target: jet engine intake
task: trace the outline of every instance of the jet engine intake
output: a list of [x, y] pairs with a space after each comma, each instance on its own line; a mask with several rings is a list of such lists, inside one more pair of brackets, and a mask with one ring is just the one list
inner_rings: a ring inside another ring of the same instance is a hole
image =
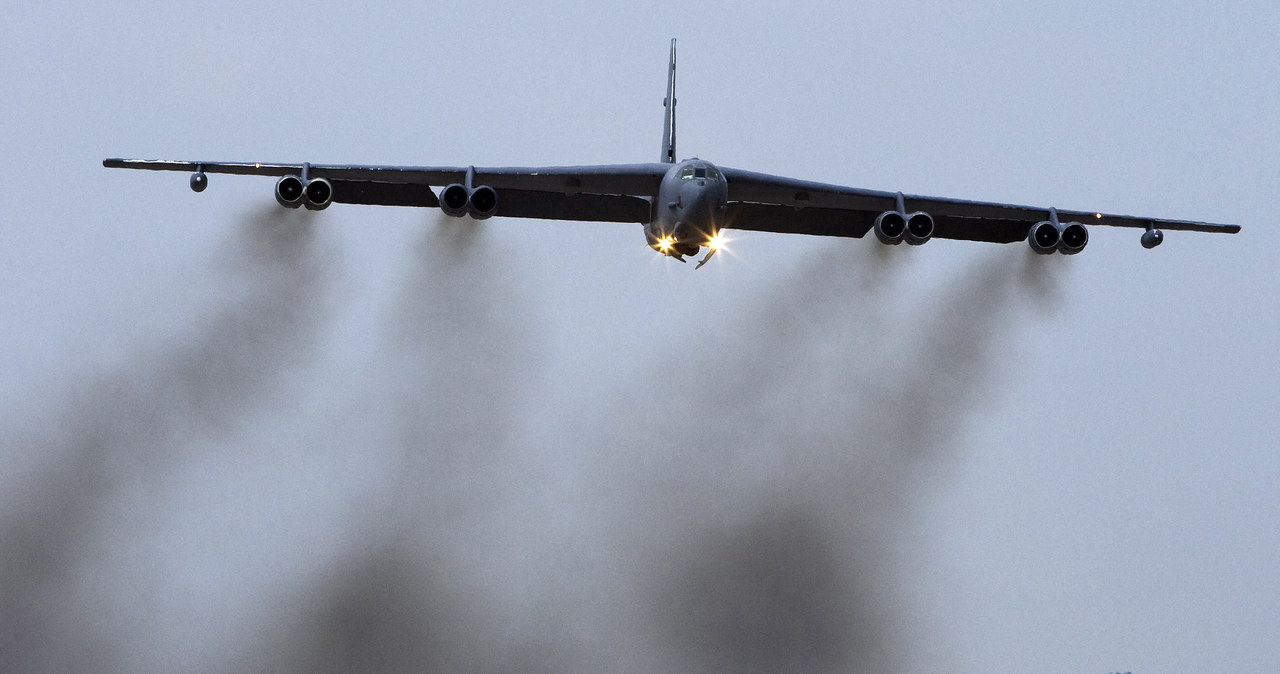
[[332, 201], [333, 193], [332, 183], [323, 178], [309, 180], [304, 189], [305, 199], [305, 207], [309, 210], [317, 211], [322, 210], [328, 207]]
[[469, 195], [468, 208], [468, 215], [477, 220], [483, 220], [493, 216], [496, 212], [498, 204], [498, 196], [495, 189], [485, 184], [472, 189]]
[[441, 192], [439, 197], [440, 207], [445, 214], [452, 217], [461, 217], [467, 214], [470, 197], [469, 190], [462, 184], [455, 183], [444, 188]]
[[884, 245], [896, 245], [902, 242], [904, 234], [907, 228], [907, 218], [903, 213], [896, 211], [885, 211], [875, 218], [874, 230], [877, 237]]
[[1057, 251], [1061, 238], [1061, 234], [1056, 226], [1051, 221], [1041, 221], [1032, 226], [1029, 232], [1027, 241], [1034, 252], [1044, 255], [1051, 254]]
[[280, 205], [289, 208], [297, 208], [302, 205], [305, 195], [305, 187], [302, 181], [298, 176], [287, 175], [280, 178], [277, 182], [275, 188], [275, 193], [276, 199]]
[[909, 245], [921, 245], [930, 239], [934, 231], [934, 221], [928, 213], [922, 212], [916, 212], [907, 216], [903, 238]]
[[1068, 222], [1059, 226], [1060, 233], [1058, 251], [1065, 255], [1075, 255], [1084, 249], [1088, 242], [1088, 230], [1081, 222]]

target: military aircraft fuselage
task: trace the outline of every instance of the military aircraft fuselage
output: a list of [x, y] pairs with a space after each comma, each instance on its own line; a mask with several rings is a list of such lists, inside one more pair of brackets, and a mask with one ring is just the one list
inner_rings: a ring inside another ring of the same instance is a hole
[[718, 236], [728, 204], [728, 186], [723, 174], [712, 163], [695, 158], [673, 164], [663, 178], [653, 204], [650, 222], [646, 227], [646, 236], [650, 246], [661, 253], [680, 259], [697, 254], [701, 247], [715, 248], [718, 244]]

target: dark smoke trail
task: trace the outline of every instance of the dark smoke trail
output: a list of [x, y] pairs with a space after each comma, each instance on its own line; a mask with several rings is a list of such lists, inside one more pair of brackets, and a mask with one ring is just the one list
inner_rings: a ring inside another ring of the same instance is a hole
[[1004, 257], [976, 266], [913, 320], [886, 320], [904, 289], [876, 269], [860, 277], [850, 273], [848, 262], [827, 258], [795, 278], [748, 325], [722, 330], [733, 337], [710, 344], [692, 377], [675, 374], [647, 392], [654, 414], [631, 420], [622, 430], [627, 439], [600, 443], [622, 461], [607, 479], [627, 490], [626, 496], [611, 498], [618, 556], [605, 562], [616, 574], [600, 584], [623, 588], [609, 603], [644, 607], [627, 622], [648, 625], [649, 636], [630, 650], [653, 654], [633, 668], [726, 671], [895, 671], [904, 646], [892, 631], [904, 618], [891, 588], [903, 582], [889, 565], [898, 530], [910, 524], [905, 512], [920, 462], [942, 453], [966, 413], [982, 400], [982, 385], [991, 371], [990, 346], [1008, 329], [1024, 279], [1020, 277], [1021, 259]]
[[[538, 405], [527, 382], [532, 347], [519, 276], [493, 261], [499, 253], [473, 239], [483, 232], [451, 222], [431, 234], [390, 324], [392, 334], [367, 393], [383, 411], [370, 425], [390, 429], [379, 440], [393, 466], [387, 490], [372, 495], [374, 515], [358, 519], [347, 548], [298, 600], [298, 616], [271, 646], [235, 669], [349, 671], [353, 670], [894, 671], [902, 668], [904, 609], [895, 588], [909, 581], [891, 567], [921, 467], [946, 452], [951, 432], [983, 397], [993, 343], [1008, 331], [1027, 283], [1015, 256], [977, 265], [914, 313], [921, 291], [909, 287], [904, 262], [877, 248], [850, 261], [843, 246], [784, 280], [758, 310], [733, 325], [707, 325], [656, 358], [644, 381], [625, 384], [594, 432], [580, 428], [583, 409], [560, 411], [564, 429], [554, 449], [578, 458], [590, 489], [562, 513], [536, 498], [539, 454], [523, 440], [517, 412]], [[577, 527], [557, 527], [553, 520], [576, 517]], [[548, 489], [571, 489], [561, 474]]]
[[395, 418], [406, 460], [428, 457], [440, 471], [459, 461], [465, 468], [510, 451], [517, 408], [538, 355], [531, 342], [535, 339], [529, 300], [524, 294], [517, 264], [497, 242], [488, 240], [480, 222], [441, 216], [416, 249], [416, 263], [389, 325], [392, 378], [398, 388], [395, 404], [401, 407]]
[[386, 322], [387, 336], [370, 369], [374, 377], [359, 393], [377, 402], [375, 446], [363, 450], [390, 463], [388, 484], [369, 496], [372, 514], [353, 522], [350, 548], [340, 553], [336, 569], [315, 579], [308, 600], [280, 643], [250, 659], [252, 669], [302, 671], [351, 671], [524, 670], [539, 656], [496, 637], [505, 630], [501, 608], [511, 577], [511, 530], [520, 517], [507, 507], [520, 483], [512, 466], [519, 452], [519, 409], [529, 398], [531, 373], [537, 368], [536, 329], [518, 270], [498, 242], [487, 240], [483, 224], [441, 216], [416, 248], [410, 275]]
[[102, 508], [122, 491], [145, 492], [158, 473], [174, 466], [194, 439], [226, 433], [247, 413], [257, 411], [281, 389], [284, 375], [307, 362], [325, 305], [325, 269], [318, 255], [311, 225], [274, 208], [272, 214], [249, 217], [238, 228], [215, 283], [225, 292], [216, 305], [190, 319], [187, 329], [167, 343], [141, 346], [125, 365], [107, 374], [83, 376], [84, 389], [69, 392], [61, 410], [51, 411], [51, 421], [39, 430], [0, 429], [6, 452], [45, 456], [45, 468], [25, 481], [26, 488], [7, 500], [0, 530], [0, 671], [99, 671], [117, 668], [134, 616], [119, 614], [110, 597], [118, 590], [94, 581], [95, 542], [114, 538], [128, 546], [134, 522]]

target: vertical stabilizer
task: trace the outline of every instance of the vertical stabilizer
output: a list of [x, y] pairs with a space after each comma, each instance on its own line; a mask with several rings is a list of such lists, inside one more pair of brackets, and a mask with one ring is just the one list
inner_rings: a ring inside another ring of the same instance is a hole
[[667, 90], [664, 102], [665, 113], [664, 118], [662, 156], [661, 161], [667, 163], [676, 163], [676, 155], [675, 109], [676, 103], [675, 88], [676, 66], [676, 40], [674, 37], [671, 41], [671, 46]]

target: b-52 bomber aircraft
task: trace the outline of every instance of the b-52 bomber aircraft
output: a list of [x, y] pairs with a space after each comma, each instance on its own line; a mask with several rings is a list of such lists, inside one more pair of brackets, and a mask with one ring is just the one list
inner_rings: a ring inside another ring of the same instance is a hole
[[[676, 40], [671, 43], [660, 163], [557, 167], [426, 167], [116, 159], [103, 160], [106, 167], [192, 172], [190, 187], [198, 193], [208, 187], [207, 173], [279, 176], [274, 195], [282, 207], [321, 210], [333, 203], [437, 207], [449, 216], [485, 219], [493, 216], [597, 222], [641, 223], [650, 248], [681, 261], [708, 249], [698, 268], [707, 262], [723, 243], [722, 232], [728, 229], [860, 238], [871, 230], [882, 243], [921, 245], [933, 237], [1005, 243], [1025, 240], [1037, 254], [1074, 254], [1083, 250], [1089, 240], [1087, 224], [1140, 228], [1142, 246], [1152, 248], [1164, 241], [1161, 229], [1237, 233], [1239, 226], [921, 196], [824, 184], [724, 167], [696, 158], [677, 161], [675, 111]], [[438, 195], [431, 186], [442, 186]]]

